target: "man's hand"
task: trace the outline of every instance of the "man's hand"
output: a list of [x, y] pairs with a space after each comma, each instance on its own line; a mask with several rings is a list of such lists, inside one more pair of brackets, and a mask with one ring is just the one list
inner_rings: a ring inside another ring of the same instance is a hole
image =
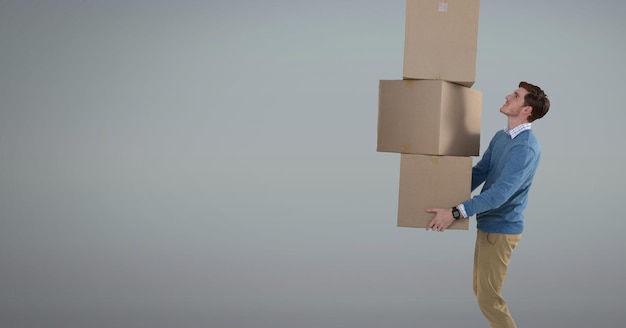
[[451, 225], [454, 221], [451, 208], [427, 208], [425, 212], [431, 213], [435, 213], [435, 216], [426, 227], [426, 231], [431, 229], [434, 231], [442, 232]]

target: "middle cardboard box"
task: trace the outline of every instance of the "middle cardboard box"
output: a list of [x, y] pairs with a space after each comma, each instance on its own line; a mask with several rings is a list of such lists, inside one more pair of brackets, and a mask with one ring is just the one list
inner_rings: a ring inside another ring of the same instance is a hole
[[465, 86], [441, 80], [379, 80], [379, 99], [377, 147], [377, 151], [412, 154], [459, 156], [478, 156], [480, 148], [480, 132], [482, 101], [482, 92]]

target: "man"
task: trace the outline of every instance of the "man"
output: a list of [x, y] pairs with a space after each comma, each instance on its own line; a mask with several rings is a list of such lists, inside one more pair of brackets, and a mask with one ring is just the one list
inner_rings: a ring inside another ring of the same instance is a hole
[[477, 235], [474, 259], [473, 287], [480, 309], [492, 327], [503, 328], [516, 327], [501, 293], [507, 273], [508, 264], [513, 250], [520, 240], [524, 225], [523, 211], [527, 204], [529, 190], [541, 157], [541, 150], [537, 139], [531, 129], [531, 122], [541, 118], [549, 111], [550, 101], [541, 88], [522, 81], [514, 92], [506, 96], [506, 100], [499, 111], [507, 116], [507, 127], [496, 133], [480, 161], [472, 168], [472, 190], [484, 183], [480, 194], [452, 208], [430, 208], [425, 211], [436, 214], [425, 230], [443, 231], [451, 225], [453, 221], [475, 215], [477, 220]]

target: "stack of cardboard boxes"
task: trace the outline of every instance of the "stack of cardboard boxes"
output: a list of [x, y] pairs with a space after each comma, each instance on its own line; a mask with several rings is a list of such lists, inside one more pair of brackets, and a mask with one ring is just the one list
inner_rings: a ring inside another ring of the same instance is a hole
[[[406, 19], [403, 74], [403, 80], [381, 80], [379, 84], [379, 105], [377, 151], [401, 153], [398, 210], [398, 226], [424, 228], [434, 215], [424, 211], [429, 207], [451, 207], [470, 198], [472, 161], [471, 156], [479, 156], [482, 92], [471, 88], [475, 81], [479, 10], [479, 0], [406, 0]], [[454, 221], [450, 229], [468, 230], [468, 220]]]

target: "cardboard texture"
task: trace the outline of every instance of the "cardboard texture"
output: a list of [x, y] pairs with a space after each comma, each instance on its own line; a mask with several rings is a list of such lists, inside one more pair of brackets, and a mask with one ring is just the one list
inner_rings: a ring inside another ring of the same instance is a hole
[[471, 87], [475, 81], [479, 15], [479, 0], [406, 0], [405, 41], [403, 75], [403, 79], [420, 79], [443, 80]]
[[382, 152], [455, 156], [478, 156], [480, 148], [480, 133], [482, 98], [482, 92], [449, 82], [437, 80], [380, 80], [379, 85], [379, 101], [377, 151]]
[[[469, 199], [471, 195], [471, 183], [472, 161], [471, 157], [436, 156], [407, 154], [401, 154], [400, 177], [397, 226], [405, 227], [425, 228], [435, 215], [424, 211], [427, 208], [435, 207], [444, 208], [455, 206]], [[461, 219], [454, 222], [448, 229], [463, 230], [469, 230], [469, 219]]]

